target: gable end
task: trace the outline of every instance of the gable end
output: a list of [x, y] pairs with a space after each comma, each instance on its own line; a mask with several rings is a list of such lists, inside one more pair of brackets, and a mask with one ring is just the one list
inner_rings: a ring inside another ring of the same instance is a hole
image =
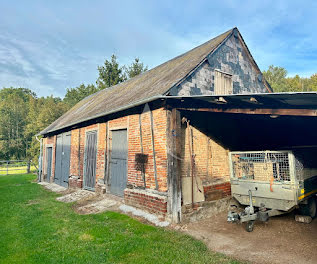
[[170, 90], [170, 95], [186, 96], [197, 95], [214, 95], [221, 94], [218, 92], [224, 90], [215, 87], [215, 71], [217, 70], [232, 75], [233, 94], [258, 93], [264, 93], [271, 92], [270, 88], [244, 42], [238, 30], [234, 29], [230, 35], [215, 51], [208, 55], [205, 61], [190, 75], [180, 84]]

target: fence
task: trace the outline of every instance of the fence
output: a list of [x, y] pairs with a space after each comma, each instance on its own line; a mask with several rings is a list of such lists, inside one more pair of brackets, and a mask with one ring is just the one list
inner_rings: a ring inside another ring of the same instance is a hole
[[6, 175], [23, 174], [35, 172], [38, 170], [36, 166], [32, 161], [28, 160], [27, 161], [23, 160], [0, 160], [0, 175]]

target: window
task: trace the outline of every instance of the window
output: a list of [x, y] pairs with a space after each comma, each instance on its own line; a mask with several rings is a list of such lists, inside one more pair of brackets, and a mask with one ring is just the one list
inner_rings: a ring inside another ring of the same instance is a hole
[[217, 95], [228, 95], [233, 93], [233, 86], [232, 79], [232, 75], [221, 71], [216, 69], [215, 72], [214, 94]]

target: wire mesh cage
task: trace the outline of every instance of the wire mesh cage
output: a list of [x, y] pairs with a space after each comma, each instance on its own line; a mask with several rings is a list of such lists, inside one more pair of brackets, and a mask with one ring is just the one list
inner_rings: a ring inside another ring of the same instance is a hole
[[262, 152], [239, 152], [231, 153], [232, 167], [232, 173], [233, 178], [250, 180], [259, 181], [291, 181], [290, 160], [290, 152], [276, 152], [264, 151]]

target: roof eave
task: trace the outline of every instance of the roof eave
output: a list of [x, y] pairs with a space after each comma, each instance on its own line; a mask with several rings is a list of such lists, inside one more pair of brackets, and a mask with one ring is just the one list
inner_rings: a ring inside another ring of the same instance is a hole
[[68, 128], [72, 128], [71, 127], [81, 123], [85, 122], [102, 117], [119, 112], [144, 104], [160, 99], [165, 99], [165, 97], [163, 97], [159, 95], [160, 96], [154, 96], [137, 102], [121, 107], [115, 109], [110, 111], [100, 113], [94, 116], [80, 120], [58, 128], [46, 131], [45, 130], [45, 129], [36, 135], [45, 135]]

